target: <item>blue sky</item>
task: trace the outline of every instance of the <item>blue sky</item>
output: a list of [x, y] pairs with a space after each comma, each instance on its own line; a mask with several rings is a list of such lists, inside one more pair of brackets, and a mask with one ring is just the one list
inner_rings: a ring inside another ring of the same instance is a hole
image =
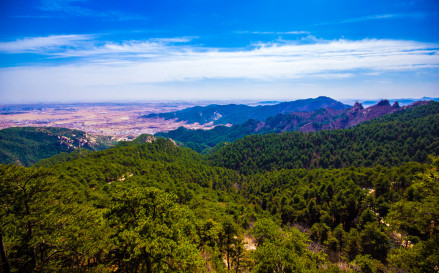
[[439, 97], [439, 0], [324, 1], [320, 0], [295, 1], [273, 0], [267, 1], [191, 0], [117, 1], [85, 0], [0, 0], [0, 103], [15, 103], [73, 101], [138, 101], [161, 100], [234, 100], [243, 99], [266, 100], [290, 100], [324, 95], [339, 99], [417, 98], [425, 96]]

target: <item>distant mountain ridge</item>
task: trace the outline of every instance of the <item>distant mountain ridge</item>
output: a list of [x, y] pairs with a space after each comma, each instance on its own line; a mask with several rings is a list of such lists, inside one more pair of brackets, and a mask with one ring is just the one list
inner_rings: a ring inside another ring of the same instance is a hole
[[317, 110], [317, 109], [326, 108], [337, 110], [347, 109], [349, 106], [333, 99], [328, 97], [323, 96], [313, 99], [306, 99], [280, 103], [273, 105], [267, 105], [252, 107], [253, 106], [231, 104], [227, 105], [218, 105], [214, 104], [203, 107], [199, 106], [189, 108], [178, 111], [165, 113], [153, 114], [142, 116], [142, 118], [155, 118], [176, 119], [179, 121], [185, 121], [189, 123], [195, 123], [204, 124], [212, 122], [214, 124], [240, 124], [250, 119], [261, 121], [265, 121], [268, 117], [283, 113], [296, 112], [309, 112]]
[[[419, 99], [411, 98], [405, 98], [393, 99], [389, 99], [389, 102], [392, 104], [396, 102], [397, 102], [402, 106], [406, 106], [412, 104], [416, 102], [423, 101], [439, 101], [439, 98], [425, 97], [423, 97]], [[368, 100], [360, 101], [362, 105], [367, 107], [376, 104], [385, 99], [379, 99], [377, 100]]]
[[298, 112], [282, 113], [268, 118], [264, 121], [259, 121], [251, 119], [241, 124], [229, 127], [225, 126], [218, 126], [210, 130], [191, 130], [181, 127], [175, 130], [165, 133], [157, 133], [156, 136], [168, 137], [183, 143], [187, 146], [199, 152], [212, 147], [222, 142], [232, 142], [247, 135], [260, 134], [289, 132], [291, 131], [310, 132], [333, 129], [345, 129], [375, 118], [398, 111], [415, 107], [421, 105], [427, 104], [429, 102], [417, 102], [411, 105], [402, 107], [396, 102], [392, 105], [386, 100], [382, 100], [375, 105], [365, 108], [358, 102], [352, 107], [345, 109], [336, 110], [329, 108], [324, 108], [309, 112]]

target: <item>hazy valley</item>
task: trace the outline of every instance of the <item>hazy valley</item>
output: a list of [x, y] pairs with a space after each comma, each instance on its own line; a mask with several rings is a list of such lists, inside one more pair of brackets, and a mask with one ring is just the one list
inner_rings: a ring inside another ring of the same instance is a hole
[[184, 125], [190, 128], [211, 128], [207, 124], [203, 126], [195, 124], [187, 124], [183, 121], [167, 120], [162, 118], [150, 119], [139, 119], [140, 116], [151, 113], [157, 113], [173, 111], [186, 108], [195, 105], [192, 103], [144, 103], [140, 104], [126, 103], [116, 103], [112, 104], [98, 103], [96, 104], [56, 104], [16, 105], [4, 105], [0, 107], [1, 111], [0, 116], [0, 128], [19, 127], [31, 126], [34, 127], [59, 127], [80, 130], [93, 134], [112, 136], [119, 140], [123, 140], [130, 136], [136, 137], [142, 134], [153, 134], [157, 132], [172, 130]]

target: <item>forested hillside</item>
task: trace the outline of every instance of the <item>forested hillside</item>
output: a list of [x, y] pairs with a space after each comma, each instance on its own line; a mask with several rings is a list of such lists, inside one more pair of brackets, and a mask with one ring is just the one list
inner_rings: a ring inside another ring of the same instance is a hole
[[167, 139], [143, 136], [133, 142], [125, 142], [106, 150], [62, 155], [40, 162], [40, 168], [0, 165], [0, 257], [2, 272], [300, 272], [436, 272], [438, 267], [439, 239], [439, 157], [427, 156], [437, 154], [439, 103], [431, 103], [365, 123], [352, 129], [304, 133], [285, 133], [280, 135], [250, 136], [226, 145], [207, 157], [187, 148], [182, 148]]
[[1, 232], [9, 266], [15, 272], [74, 270], [80, 271], [91, 270], [96, 272], [121, 270], [125, 272], [135, 272], [141, 269], [146, 272], [176, 271], [185, 272], [203, 271], [204, 261], [201, 254], [211, 255], [210, 267], [223, 263], [215, 251], [222, 251], [232, 244], [230, 235], [228, 241], [222, 236], [221, 246], [217, 246], [217, 236], [223, 232], [223, 223], [229, 223], [233, 237], [252, 214], [251, 206], [241, 204], [237, 193], [223, 194], [221, 189], [229, 188], [240, 179], [234, 171], [208, 166], [202, 163], [203, 159], [193, 151], [176, 147], [172, 142], [162, 139], [152, 143], [111, 149], [43, 169], [6, 166], [1, 167], [1, 206]]
[[175, 130], [168, 132], [160, 132], [154, 135], [160, 137], [170, 138], [183, 144], [182, 146], [190, 148], [200, 153], [205, 153], [218, 144], [224, 142], [232, 142], [236, 140], [255, 133], [261, 123], [252, 119], [240, 124], [229, 127], [220, 125], [208, 130], [199, 129], [195, 130], [187, 129], [182, 126]]
[[435, 102], [431, 103], [402, 111], [362, 124], [350, 129], [340, 130], [326, 130], [312, 133], [290, 132], [279, 134], [257, 135], [248, 136], [235, 142], [225, 145], [209, 156], [210, 161], [215, 165], [238, 170], [242, 173], [251, 173], [266, 170], [301, 168], [337, 168], [353, 166], [360, 167], [367, 167], [379, 165], [386, 166], [395, 166], [410, 161], [425, 162], [428, 154], [439, 155], [439, 103]]
[[23, 127], [19, 128], [9, 128], [0, 130], [0, 163], [9, 164], [16, 164], [29, 166], [37, 162], [42, 159], [48, 158], [63, 152], [72, 152], [80, 147], [84, 149], [95, 151], [105, 149], [116, 143], [111, 137], [89, 135], [82, 131], [63, 128], [29, 127]]

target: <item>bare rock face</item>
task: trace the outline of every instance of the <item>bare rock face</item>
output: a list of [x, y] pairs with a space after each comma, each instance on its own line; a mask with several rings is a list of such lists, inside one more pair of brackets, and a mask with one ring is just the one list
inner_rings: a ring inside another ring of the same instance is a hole
[[390, 102], [387, 100], [382, 100], [376, 105], [375, 106], [375, 107], [384, 106], [390, 106]]
[[353, 107], [353, 109], [363, 110], [364, 108], [362, 104], [357, 101], [356, 101]]
[[382, 100], [375, 105], [365, 108], [360, 102], [355, 102], [354, 106], [348, 109], [341, 110], [325, 109], [321, 109], [316, 111], [304, 113], [298, 112], [292, 112], [288, 114], [282, 114], [273, 119], [268, 119], [265, 123], [262, 129], [271, 129], [277, 132], [292, 131], [310, 132], [315, 131], [333, 129], [345, 129], [366, 121], [407, 108], [413, 107], [420, 104], [419, 102], [408, 106], [400, 107], [399, 103], [395, 102], [392, 106], [388, 100]]
[[378, 104], [371, 106], [366, 109], [365, 110], [361, 119], [360, 122], [362, 122], [375, 118], [379, 117], [383, 115], [392, 113], [396, 111], [398, 109], [393, 108], [390, 104], [388, 100], [383, 100], [379, 102], [378, 103]]

